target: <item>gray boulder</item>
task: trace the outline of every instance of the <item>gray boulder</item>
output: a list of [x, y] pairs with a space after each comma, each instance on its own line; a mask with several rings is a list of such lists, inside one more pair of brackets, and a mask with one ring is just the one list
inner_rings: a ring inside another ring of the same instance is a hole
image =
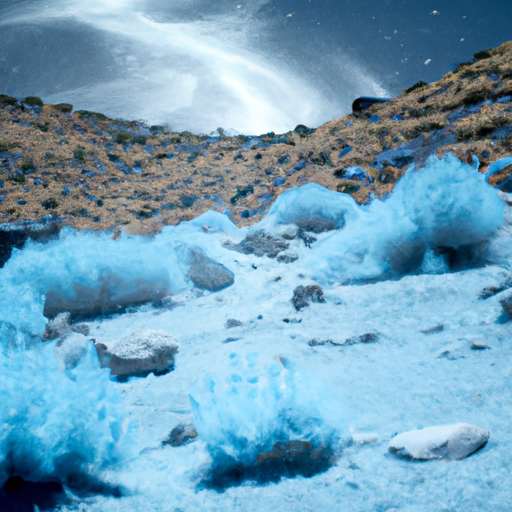
[[171, 291], [169, 277], [166, 269], [154, 269], [151, 276], [136, 275], [136, 277], [117, 274], [113, 271], [100, 276], [94, 286], [87, 286], [81, 283], [72, 284], [73, 296], [67, 294], [57, 287], [47, 291], [43, 314], [48, 318], [55, 318], [59, 313], [69, 312], [72, 318], [91, 317], [103, 314], [119, 312], [129, 306], [136, 306], [148, 303], [157, 302], [170, 295]]
[[474, 425], [462, 423], [452, 425], [428, 427], [421, 430], [416, 430], [403, 433], [392, 438], [389, 444], [389, 451], [408, 458], [418, 460], [440, 459], [447, 460], [460, 460], [471, 454], [486, 444], [490, 436], [489, 431]]
[[162, 445], [169, 445], [173, 447], [176, 447], [184, 445], [193, 440], [197, 438], [198, 434], [196, 430], [194, 425], [190, 423], [180, 423], [172, 430], [168, 436], [162, 443]]
[[210, 291], [219, 291], [233, 284], [234, 282], [234, 274], [221, 264], [210, 258], [200, 251], [196, 249], [192, 249], [188, 276], [196, 287]]
[[118, 340], [107, 347], [105, 344], [95, 343], [101, 365], [110, 368], [111, 374], [120, 378], [125, 378], [133, 376], [146, 376], [150, 373], [161, 374], [170, 370], [174, 365], [174, 359], [179, 346], [174, 337], [163, 331], [144, 329], [135, 332]]
[[261, 231], [256, 232], [248, 235], [243, 241], [238, 244], [232, 245], [226, 245], [226, 248], [235, 251], [245, 254], [250, 255], [252, 254], [259, 257], [267, 256], [270, 258], [276, 258], [279, 253], [289, 248], [289, 244], [282, 239], [273, 236]]

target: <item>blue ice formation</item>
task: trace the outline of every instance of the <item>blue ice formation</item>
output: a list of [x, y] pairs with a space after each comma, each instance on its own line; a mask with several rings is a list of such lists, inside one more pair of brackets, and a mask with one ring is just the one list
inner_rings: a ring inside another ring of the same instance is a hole
[[326, 390], [318, 382], [318, 376], [312, 376], [283, 359], [266, 361], [256, 353], [242, 354], [230, 353], [228, 367], [216, 375], [207, 376], [199, 389], [190, 396], [195, 425], [201, 439], [205, 441], [215, 467], [224, 467], [236, 464], [253, 465], [261, 454], [270, 452], [277, 443], [286, 443], [292, 441], [308, 441], [313, 447], [326, 446], [335, 449], [345, 429], [344, 412], [335, 399], [325, 400]]
[[504, 205], [497, 193], [485, 180], [485, 176], [474, 167], [460, 162], [455, 156], [449, 155], [442, 159], [431, 157], [425, 167], [417, 171], [411, 168], [396, 186], [391, 197], [385, 201], [374, 200], [368, 207], [353, 206], [355, 212], [348, 218], [344, 229], [336, 231], [323, 242], [315, 244], [307, 262], [316, 273], [318, 278], [338, 281], [381, 278], [390, 274], [401, 274], [420, 268], [426, 249], [450, 248], [456, 251], [478, 245], [489, 239], [504, 222]]
[[98, 480], [101, 471], [120, 458], [119, 446], [123, 436], [122, 426], [123, 416], [121, 397], [110, 381], [108, 370], [100, 368], [95, 348], [91, 342], [77, 367], [65, 371], [60, 370], [54, 352], [54, 343], [48, 343], [38, 350], [20, 351], [9, 351], [0, 346], [0, 426], [0, 489], [10, 476], [19, 476], [33, 482], [58, 481], [73, 487], [87, 485], [87, 479]]
[[306, 185], [289, 190], [280, 195], [273, 205], [265, 218], [258, 224], [257, 229], [264, 229], [271, 230], [280, 224], [296, 223], [301, 220], [312, 219], [332, 220], [340, 227], [344, 226], [346, 217], [357, 215], [358, 206], [351, 197], [334, 192], [314, 183]]
[[488, 167], [488, 168], [485, 175], [487, 180], [493, 175], [496, 174], [502, 170], [506, 167], [512, 164], [512, 156], [508, 156], [510, 157], [505, 157], [500, 159], [496, 161]]

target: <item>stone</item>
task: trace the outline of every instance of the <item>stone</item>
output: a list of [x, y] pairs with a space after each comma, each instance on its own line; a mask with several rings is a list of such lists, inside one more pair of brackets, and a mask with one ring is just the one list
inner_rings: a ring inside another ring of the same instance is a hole
[[309, 441], [301, 440], [292, 440], [284, 442], [277, 442], [273, 444], [272, 449], [261, 453], [256, 456], [254, 463], [250, 464], [235, 463], [227, 466], [218, 465], [205, 483], [210, 487], [220, 490], [240, 484], [246, 480], [248, 480], [262, 484], [279, 481], [283, 477], [289, 477], [302, 476], [308, 478], [327, 470], [336, 463], [338, 455], [331, 446], [321, 445], [315, 445]]
[[88, 346], [90, 342], [86, 336], [78, 333], [69, 333], [57, 342], [54, 348], [54, 353], [59, 365], [59, 369], [62, 371], [75, 368], [82, 360], [86, 355]]
[[277, 257], [277, 260], [282, 263], [292, 263], [298, 259], [298, 256], [296, 252], [290, 250], [286, 250], [279, 253]]
[[485, 350], [490, 348], [485, 342], [481, 341], [473, 341], [471, 345], [471, 349], [474, 350]]
[[248, 255], [252, 254], [259, 257], [267, 256], [270, 258], [276, 258], [279, 253], [289, 248], [289, 244], [283, 240], [272, 236], [262, 231], [259, 231], [248, 235], [243, 241], [238, 244], [232, 245], [227, 245], [226, 248]]
[[50, 340], [58, 338], [67, 334], [71, 332], [71, 327], [69, 324], [70, 316], [70, 312], [64, 312], [59, 314], [47, 323], [46, 328], [44, 335], [44, 338]]
[[343, 343], [343, 345], [352, 345], [361, 343], [364, 344], [373, 343], [377, 342], [379, 338], [378, 334], [371, 332], [369, 332], [364, 334], [356, 336], [346, 339]]
[[132, 376], [146, 376], [150, 373], [161, 374], [166, 373], [173, 368], [179, 345], [173, 336], [163, 331], [144, 329], [123, 337], [107, 347], [104, 343], [95, 343], [101, 366], [109, 367], [113, 376], [125, 378]]
[[228, 319], [225, 324], [225, 328], [228, 329], [232, 328], [237, 327], [243, 326], [243, 322], [240, 321], [235, 319]]
[[104, 314], [122, 312], [127, 306], [136, 306], [148, 303], [155, 303], [170, 295], [170, 287], [169, 276], [163, 270], [154, 274], [151, 279], [140, 276], [135, 279], [126, 277], [113, 272], [100, 276], [96, 286], [87, 286], [76, 282], [72, 286], [74, 294], [73, 298], [65, 294], [59, 288], [51, 289], [46, 293], [46, 299], [43, 314], [48, 318], [53, 318], [62, 312], [71, 312], [71, 318], [88, 318]]
[[214, 292], [219, 291], [234, 284], [234, 274], [221, 264], [210, 258], [200, 251], [196, 249], [192, 249], [188, 276], [195, 286], [199, 288]]
[[198, 434], [196, 430], [194, 425], [190, 423], [180, 423], [172, 430], [168, 436], [161, 444], [165, 446], [168, 445], [173, 447], [177, 447], [182, 446], [188, 443], [197, 438]]
[[45, 340], [51, 340], [59, 338], [72, 332], [78, 333], [87, 336], [90, 334], [90, 326], [84, 323], [78, 324], [70, 324], [70, 318], [71, 316], [69, 312], [64, 312], [59, 314], [47, 323], [45, 332], [43, 336]]
[[463, 459], [476, 451], [486, 444], [490, 436], [489, 431], [474, 425], [463, 423], [459, 423], [451, 425], [427, 427], [421, 430], [416, 430], [403, 433], [392, 438], [389, 444], [389, 451], [398, 455], [415, 460], [428, 460], [432, 459], [453, 460]]
[[436, 333], [441, 332], [444, 330], [444, 325], [440, 324], [435, 326], [420, 331], [422, 332], [420, 333], [427, 334], [432, 334]]
[[303, 308], [309, 306], [312, 302], [319, 303], [325, 303], [325, 299], [323, 296], [323, 292], [319, 285], [311, 285], [305, 287], [301, 285], [296, 288], [293, 295], [292, 302], [296, 310], [298, 311]]
[[81, 324], [72, 324], [71, 327], [72, 331], [78, 333], [82, 334], [85, 336], [89, 336], [90, 332], [90, 328], [88, 324], [84, 323], [79, 323]]
[[509, 319], [512, 318], [512, 295], [510, 296], [505, 298], [501, 300], [500, 299], [500, 304], [502, 307], [505, 314]]

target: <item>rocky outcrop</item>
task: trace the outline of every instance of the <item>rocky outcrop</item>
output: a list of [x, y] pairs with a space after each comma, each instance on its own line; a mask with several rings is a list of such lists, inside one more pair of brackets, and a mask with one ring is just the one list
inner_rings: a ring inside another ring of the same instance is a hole
[[192, 249], [189, 267], [188, 276], [197, 288], [203, 289], [214, 292], [219, 291], [234, 284], [234, 274], [223, 265], [210, 258], [197, 249]]
[[408, 458], [419, 460], [441, 459], [446, 460], [460, 460], [475, 452], [487, 443], [490, 436], [489, 431], [474, 425], [462, 423], [452, 425], [429, 427], [400, 434], [392, 438], [389, 444], [389, 451]]
[[108, 346], [101, 343], [95, 343], [101, 365], [110, 368], [111, 374], [119, 378], [127, 378], [133, 376], [146, 376], [150, 373], [161, 374], [167, 373], [174, 366], [176, 354], [179, 346], [175, 338], [163, 331], [146, 329], [137, 331], [118, 340]]

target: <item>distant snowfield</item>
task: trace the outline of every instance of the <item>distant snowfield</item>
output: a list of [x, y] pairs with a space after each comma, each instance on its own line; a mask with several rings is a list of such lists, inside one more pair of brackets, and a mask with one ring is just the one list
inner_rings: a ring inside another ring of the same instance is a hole
[[[450, 158], [432, 162], [418, 173], [409, 172], [389, 199], [359, 208], [350, 197], [310, 185], [284, 193], [260, 225], [238, 230], [225, 215], [212, 213], [164, 231], [152, 240], [132, 239], [111, 240], [109, 235], [63, 233], [61, 239], [42, 246], [35, 243], [16, 253], [0, 272], [2, 335], [0, 396], [7, 407], [0, 410], [0, 483], [11, 473], [29, 479], [62, 479], [78, 467], [123, 490], [120, 498], [98, 495], [81, 500], [80, 511], [300, 510], [395, 511], [507, 511], [512, 495], [510, 345], [511, 323], [505, 321], [500, 301], [511, 293], [507, 290], [485, 299], [479, 298], [483, 288], [500, 287], [510, 279], [512, 212], [475, 169]], [[43, 296], [53, 289], [73, 298], [72, 283], [92, 287], [114, 268], [128, 292], [132, 281], [169, 282], [173, 300], [164, 307], [143, 306], [120, 315], [91, 321], [89, 337], [107, 345], [140, 329], [164, 330], [180, 342], [174, 370], [166, 375], [131, 379], [123, 383], [108, 379], [108, 370], [98, 368], [93, 347], [75, 369], [61, 372], [54, 358], [54, 342], [39, 342], [44, 329]], [[291, 440], [312, 439], [331, 444], [340, 456], [329, 470], [309, 478], [298, 476], [260, 485], [248, 480], [220, 491], [201, 485], [220, 452], [244, 462], [258, 455], [254, 448], [284, 437]], [[424, 427], [464, 422], [490, 430], [486, 447], [464, 460], [413, 462], [388, 453], [388, 443], [395, 434]], [[340, 229], [316, 235], [309, 249], [300, 237], [289, 241], [289, 251], [299, 256], [293, 264], [228, 250], [225, 243], [238, 244], [248, 233], [263, 229], [274, 235], [292, 232], [300, 218], [337, 220]], [[235, 273], [235, 284], [216, 293], [194, 290], [187, 278], [187, 249], [195, 246]], [[178, 423], [194, 421], [199, 433], [197, 440], [179, 448], [161, 444]], [[296, 311], [291, 301], [296, 286], [320, 284], [326, 300]], [[370, 332], [378, 337], [371, 343], [345, 343]], [[435, 246], [451, 247], [455, 252], [435, 253]], [[413, 270], [411, 261], [417, 253], [424, 254]], [[488, 344], [488, 349], [472, 350], [472, 344]], [[240, 325], [226, 328], [229, 319], [239, 320]]]

